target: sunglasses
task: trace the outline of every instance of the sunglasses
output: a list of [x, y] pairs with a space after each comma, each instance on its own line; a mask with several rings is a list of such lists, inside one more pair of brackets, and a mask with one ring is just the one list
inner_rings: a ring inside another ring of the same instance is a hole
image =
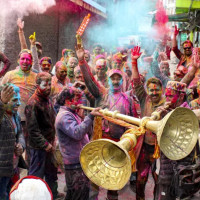
[[184, 50], [190, 50], [192, 48], [190, 47], [185, 47]]

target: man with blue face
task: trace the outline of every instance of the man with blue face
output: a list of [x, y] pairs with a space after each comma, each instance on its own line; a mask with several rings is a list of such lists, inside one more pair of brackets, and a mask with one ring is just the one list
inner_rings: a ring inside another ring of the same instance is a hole
[[20, 122], [21, 122], [20, 116], [17, 111], [20, 104], [20, 96], [19, 91], [20, 91], [19, 87], [9, 83], [4, 85], [0, 89], [0, 126], [0, 146], [1, 144], [0, 153], [0, 200], [8, 199], [7, 191], [9, 191], [8, 185], [14, 172], [18, 165], [19, 160], [19, 156], [21, 156], [25, 148], [25, 142]]

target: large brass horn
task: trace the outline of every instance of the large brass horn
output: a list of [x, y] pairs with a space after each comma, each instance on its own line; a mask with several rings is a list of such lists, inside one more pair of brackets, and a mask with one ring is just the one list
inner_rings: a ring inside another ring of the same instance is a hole
[[[137, 142], [137, 138], [134, 134], [130, 134], [118, 142], [106, 139], [101, 139], [93, 141], [84, 146], [81, 152], [80, 157], [80, 162], [83, 170], [87, 177], [94, 183], [99, 186], [109, 190], [119, 190], [123, 188], [130, 178], [131, 172], [131, 161], [128, 152], [131, 148], [131, 145], [135, 146]], [[197, 118], [194, 113], [190, 110], [186, 108], [181, 108], [179, 107], [167, 114], [162, 120], [158, 121], [148, 120], [145, 127], [156, 134], [159, 146], [162, 151], [169, 159], [174, 160], [178, 160], [183, 158], [190, 154], [195, 145], [197, 141], [199, 128], [199, 124]], [[106, 110], [99, 110], [104, 115], [114, 117], [139, 126], [143, 119], [140, 119], [114, 112]], [[92, 110], [92, 108], [88, 107], [80, 106], [85, 109]]]

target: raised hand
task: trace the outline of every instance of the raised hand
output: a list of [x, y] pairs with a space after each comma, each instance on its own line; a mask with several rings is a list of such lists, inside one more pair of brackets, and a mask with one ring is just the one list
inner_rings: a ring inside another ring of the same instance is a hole
[[29, 40], [31, 44], [31, 45], [35, 45], [36, 39], [36, 33], [34, 32], [33, 34], [29, 36]]
[[84, 56], [85, 52], [83, 48], [81, 47], [75, 47], [76, 51], [76, 55], [77, 55], [79, 61], [83, 61], [84, 60]]
[[134, 49], [131, 49], [131, 56], [132, 60], [136, 60], [141, 56], [142, 52], [140, 52], [140, 48], [141, 47], [138, 46], [134, 47]]
[[18, 18], [17, 23], [18, 26], [20, 31], [23, 31], [24, 25], [24, 21], [21, 20], [21, 18]]
[[1, 94], [1, 101], [5, 104], [6, 104], [10, 101], [14, 94], [14, 90], [12, 86], [7, 85], [2, 89]]
[[174, 34], [176, 37], [179, 33], [179, 28], [178, 30], [177, 25], [175, 25], [174, 30]]

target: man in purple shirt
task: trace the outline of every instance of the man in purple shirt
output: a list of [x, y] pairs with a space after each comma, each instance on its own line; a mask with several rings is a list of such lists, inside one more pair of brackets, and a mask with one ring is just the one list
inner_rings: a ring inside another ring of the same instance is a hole
[[62, 155], [65, 169], [65, 173], [67, 189], [67, 194], [65, 200], [88, 200], [89, 196], [89, 180], [84, 174], [81, 167], [79, 157], [81, 151], [84, 145], [85, 145], [89, 142], [88, 133], [91, 132], [93, 123], [94, 116], [100, 115], [99, 111], [98, 113], [99, 108], [94, 109], [89, 115], [85, 117], [83, 121], [81, 119], [78, 114], [77, 105], [80, 104], [80, 100], [82, 95], [82, 91], [77, 88], [72, 87], [70, 88], [65, 88], [59, 95], [57, 101], [61, 106], [58, 114], [56, 118], [55, 126], [59, 141], [59, 145], [60, 151]]

